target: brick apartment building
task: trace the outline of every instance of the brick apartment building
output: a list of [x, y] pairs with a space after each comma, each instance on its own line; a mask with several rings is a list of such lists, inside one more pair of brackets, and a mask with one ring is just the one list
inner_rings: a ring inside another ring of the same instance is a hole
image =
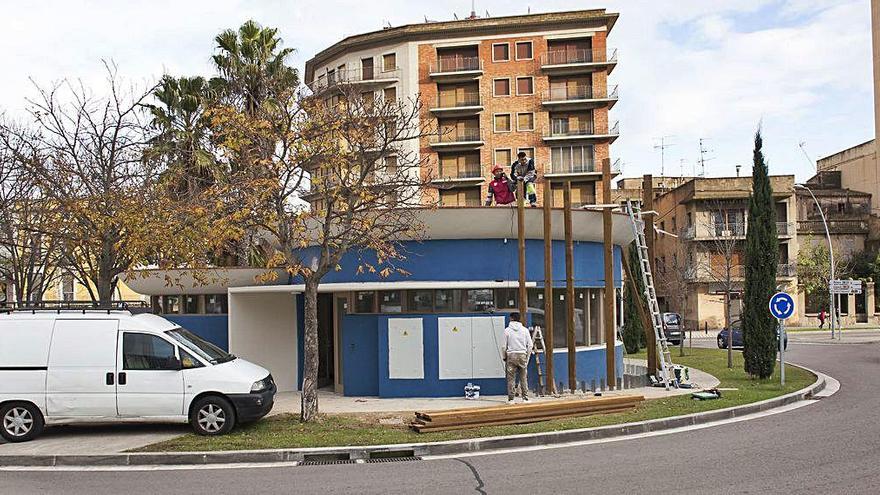
[[563, 181], [572, 181], [573, 205], [602, 203], [600, 179], [603, 165], [617, 169], [610, 159], [610, 146], [618, 136], [618, 126], [609, 120], [609, 111], [618, 100], [617, 89], [607, 81], [617, 62], [616, 51], [608, 48], [605, 42], [619, 15], [600, 9], [491, 18], [475, 17], [454, 21], [411, 24], [348, 37], [322, 51], [306, 63], [305, 82], [315, 92], [332, 99], [343, 85], [355, 86], [368, 99], [420, 100], [422, 120], [437, 131], [411, 146], [427, 164], [422, 173], [431, 175], [434, 187], [423, 196], [423, 203], [445, 206], [477, 206], [483, 203], [492, 168], [499, 164], [507, 169], [521, 150], [535, 159], [540, 179], [537, 185], [539, 203], [550, 186], [555, 207], [561, 206]]

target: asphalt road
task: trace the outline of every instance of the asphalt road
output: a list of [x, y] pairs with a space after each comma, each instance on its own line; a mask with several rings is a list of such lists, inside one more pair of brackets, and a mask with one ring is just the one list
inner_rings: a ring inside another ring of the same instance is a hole
[[377, 464], [132, 472], [0, 472], [0, 493], [18, 494], [47, 493], [81, 494], [234, 493], [260, 494], [279, 493], [404, 493], [485, 493], [489, 494], [544, 493], [823, 493], [880, 493], [880, 427], [877, 414], [880, 409], [880, 344], [814, 345], [792, 342], [787, 357], [840, 380], [842, 389], [834, 396], [786, 413], [682, 433], [601, 444], [455, 459]]

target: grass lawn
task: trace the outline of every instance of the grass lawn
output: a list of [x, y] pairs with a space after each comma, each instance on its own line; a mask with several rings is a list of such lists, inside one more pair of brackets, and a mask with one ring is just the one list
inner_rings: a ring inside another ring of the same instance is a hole
[[[830, 334], [830, 329], [827, 324], [823, 329], [816, 327], [787, 327], [786, 330], [787, 333], [811, 332], [821, 331]], [[873, 326], [860, 326], [853, 327], [845, 327], [843, 330], [844, 334], [853, 331], [872, 331], [880, 330], [880, 328]], [[835, 329], [836, 332], [839, 329]]]
[[[594, 427], [675, 416], [745, 404], [770, 398], [799, 390], [815, 382], [813, 374], [788, 365], [786, 372], [786, 386], [781, 388], [777, 375], [766, 381], [749, 379], [743, 372], [742, 353], [734, 352], [734, 369], [728, 370], [726, 366], [726, 351], [715, 349], [685, 349], [686, 357], [679, 357], [676, 351], [673, 357], [675, 363], [699, 369], [716, 376], [721, 382], [720, 387], [738, 389], [734, 391], [724, 391], [722, 399], [706, 401], [693, 401], [689, 395], [646, 401], [630, 412], [557, 420], [531, 424], [474, 428], [467, 430], [418, 434], [403, 426], [378, 425], [378, 417], [391, 417], [396, 415], [322, 415], [319, 421], [309, 424], [300, 424], [298, 416], [288, 414], [276, 416], [236, 429], [230, 434], [219, 437], [203, 437], [190, 434], [135, 450], [140, 452], [234, 450], [367, 445], [440, 441]], [[398, 415], [397, 417], [412, 418], [412, 414]], [[645, 358], [643, 354], [627, 356]]]

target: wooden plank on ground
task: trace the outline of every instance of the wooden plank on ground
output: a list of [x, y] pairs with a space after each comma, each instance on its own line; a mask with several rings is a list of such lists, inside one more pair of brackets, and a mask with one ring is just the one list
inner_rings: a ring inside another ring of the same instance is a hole
[[[519, 419], [478, 424], [470, 424], [466, 425], [462, 424], [456, 425], [452, 424], [433, 426], [429, 425], [413, 425], [413, 429], [420, 433], [424, 433], [446, 431], [491, 426], [500, 426], [516, 424], [526, 424], [538, 422], [587, 416], [592, 414], [571, 413], [569, 414], [562, 414], [550, 417], [524, 419]], [[618, 407], [607, 409], [596, 414], [607, 414], [630, 411], [635, 406], [619, 406]]]

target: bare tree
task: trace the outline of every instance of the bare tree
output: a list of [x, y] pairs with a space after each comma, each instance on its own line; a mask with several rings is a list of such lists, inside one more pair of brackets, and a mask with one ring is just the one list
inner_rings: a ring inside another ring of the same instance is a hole
[[[56, 234], [61, 240], [65, 264], [71, 275], [86, 288], [92, 300], [107, 304], [112, 298], [121, 274], [149, 257], [155, 250], [156, 241], [175, 234], [159, 226], [159, 218], [170, 210], [160, 203], [156, 186], [161, 171], [156, 162], [143, 159], [148, 137], [143, 103], [152, 90], [123, 89], [117, 77], [115, 66], [106, 62], [108, 89], [106, 96], [96, 96], [81, 83], [65, 81], [46, 87], [36, 86], [39, 97], [29, 100], [34, 129], [32, 146], [42, 159], [23, 157], [27, 172], [33, 176], [45, 196], [58, 210]], [[20, 132], [17, 137], [28, 138]]]
[[34, 176], [28, 173], [27, 164], [32, 161], [46, 159], [33, 147], [34, 137], [18, 126], [5, 122], [0, 124], [0, 276], [11, 283], [13, 295], [17, 301], [33, 303], [43, 300], [44, 293], [58, 278], [61, 272], [61, 248], [59, 240], [55, 234], [59, 218], [57, 204], [46, 198]]

